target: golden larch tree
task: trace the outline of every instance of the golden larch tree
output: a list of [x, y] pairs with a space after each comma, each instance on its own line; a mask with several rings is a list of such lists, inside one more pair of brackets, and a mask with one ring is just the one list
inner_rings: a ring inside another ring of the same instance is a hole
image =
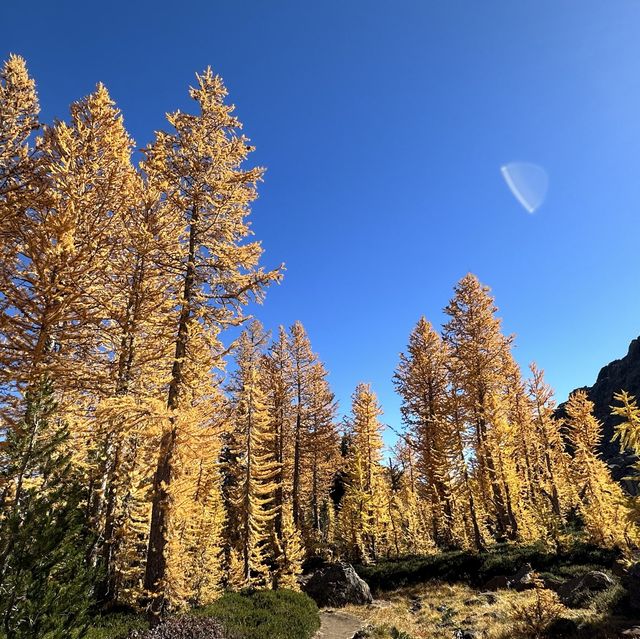
[[31, 194], [35, 192], [36, 164], [34, 156], [34, 145], [30, 143], [30, 137], [39, 127], [39, 105], [34, 79], [29, 75], [24, 58], [11, 54], [0, 70], [0, 245], [4, 252], [5, 244], [12, 246], [17, 238], [11, 230], [20, 217], [24, 216], [31, 200]]
[[407, 352], [400, 355], [400, 362], [394, 376], [395, 387], [402, 399], [401, 411], [411, 444], [417, 450], [416, 470], [421, 476], [420, 487], [429, 506], [428, 511], [431, 518], [431, 537], [440, 545], [446, 546], [455, 545], [455, 532], [458, 527], [453, 520], [460, 514], [456, 511], [451, 478], [451, 457], [455, 455], [456, 443], [456, 433], [449, 428], [451, 422], [446, 419], [448, 400], [449, 375], [447, 364], [449, 355], [445, 344], [429, 322], [423, 316], [410, 334]]
[[454, 287], [454, 296], [444, 311], [450, 317], [444, 327], [444, 338], [450, 350], [449, 365], [453, 382], [460, 395], [464, 421], [473, 432], [473, 448], [475, 476], [484, 508], [491, 518], [490, 525], [497, 539], [517, 539], [518, 523], [514, 509], [520, 490], [517, 484], [517, 476], [513, 470], [513, 434], [508, 423], [506, 396], [508, 392], [507, 370], [511, 363], [510, 345], [513, 339], [501, 333], [501, 321], [495, 315], [497, 309], [487, 287], [482, 285], [474, 275], [468, 274]]
[[229, 524], [234, 529], [236, 538], [236, 550], [242, 561], [242, 586], [258, 585], [265, 586], [271, 583], [268, 560], [273, 558], [273, 548], [272, 544], [274, 521], [277, 511], [274, 504], [279, 470], [274, 448], [275, 438], [268, 415], [265, 395], [260, 377], [262, 370], [260, 364], [267, 338], [259, 321], [255, 320], [242, 334], [237, 345], [237, 370], [233, 377], [232, 394], [235, 426], [231, 448], [233, 462], [230, 472], [234, 479], [232, 498], [235, 509]]
[[155, 623], [163, 606], [167, 562], [165, 552], [171, 503], [169, 487], [173, 478], [177, 436], [177, 416], [186, 387], [184, 371], [186, 363], [203, 344], [193, 344], [191, 337], [199, 325], [208, 342], [207, 346], [214, 355], [222, 352], [217, 338], [222, 329], [243, 320], [243, 307], [253, 298], [260, 300], [265, 286], [280, 277], [280, 271], [265, 272], [257, 265], [263, 250], [259, 243], [245, 241], [250, 232], [247, 219], [251, 202], [257, 197], [256, 185], [263, 173], [261, 168], [244, 169], [243, 165], [251, 149], [246, 137], [238, 133], [241, 124], [233, 114], [234, 107], [225, 103], [227, 92], [220, 78], [209, 69], [197, 77], [197, 85], [189, 93], [198, 106], [196, 115], [178, 111], [167, 116], [172, 132], [157, 132], [155, 141], [145, 149], [143, 167], [148, 184], [162, 194], [162, 202], [180, 222], [182, 230], [178, 250], [171, 252], [169, 265], [179, 284], [173, 313], [169, 317], [174, 329], [174, 350], [166, 401], [170, 416], [160, 444], [153, 485], [152, 512], [144, 587], [151, 593], [150, 619]]
[[283, 529], [283, 511], [291, 502], [291, 484], [293, 460], [293, 446], [292, 429], [294, 388], [291, 384], [292, 375], [288, 336], [285, 327], [279, 326], [278, 335], [261, 361], [263, 382], [271, 430], [274, 434], [274, 453], [278, 468], [277, 485], [274, 500], [276, 515], [274, 524], [276, 537], [281, 538]]
[[544, 372], [533, 363], [530, 367], [531, 376], [527, 383], [527, 392], [531, 406], [530, 435], [533, 442], [533, 467], [532, 478], [534, 484], [532, 489], [538, 514], [551, 537], [557, 542], [557, 536], [562, 529], [568, 512], [576, 504], [576, 491], [571, 474], [571, 460], [567, 451], [562, 431], [563, 422], [555, 417], [556, 408], [551, 387], [544, 380]]
[[382, 520], [386, 519], [388, 494], [383, 477], [383, 470], [381, 465], [383, 444], [381, 432], [382, 428], [379, 418], [382, 413], [375, 394], [367, 384], [360, 383], [352, 395], [351, 415], [347, 421], [347, 435], [348, 447], [347, 452], [345, 490], [340, 506], [338, 527], [340, 532], [340, 541], [347, 555], [361, 561], [374, 560], [378, 555], [378, 544], [381, 533]]
[[621, 487], [612, 478], [608, 467], [599, 455], [598, 448], [602, 438], [601, 425], [593, 414], [593, 403], [589, 400], [585, 391], [579, 390], [572, 393], [565, 407], [567, 434], [573, 451], [572, 470], [573, 479], [578, 489], [578, 509], [587, 532], [594, 543], [603, 545], [624, 547], [628, 542], [628, 535], [634, 532]]

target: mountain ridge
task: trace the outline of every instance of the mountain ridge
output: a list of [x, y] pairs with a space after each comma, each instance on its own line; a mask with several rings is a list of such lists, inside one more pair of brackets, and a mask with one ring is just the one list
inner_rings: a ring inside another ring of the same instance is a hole
[[[615, 428], [622, 418], [612, 415], [611, 406], [615, 404], [614, 395], [624, 390], [635, 397], [640, 399], [640, 336], [631, 341], [626, 355], [619, 359], [613, 360], [601, 368], [593, 385], [576, 388], [569, 395], [578, 390], [584, 390], [594, 405], [594, 414], [602, 424], [603, 437], [600, 448], [603, 458], [609, 465], [615, 478], [622, 482], [630, 492], [637, 493], [637, 487], [632, 483], [623, 479], [633, 472], [631, 466], [638, 459], [634, 455], [620, 450], [619, 442], [612, 440], [615, 432]], [[557, 417], [564, 417], [566, 401], [558, 406], [556, 413]]]

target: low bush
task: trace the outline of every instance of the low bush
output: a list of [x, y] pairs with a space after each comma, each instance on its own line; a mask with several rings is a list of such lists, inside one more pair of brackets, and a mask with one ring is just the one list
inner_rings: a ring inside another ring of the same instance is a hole
[[535, 639], [542, 639], [547, 636], [547, 631], [553, 624], [557, 624], [565, 610], [556, 593], [543, 587], [541, 582], [537, 580], [533, 594], [533, 598], [523, 603], [517, 602], [512, 605], [515, 622], [515, 630], [519, 632], [519, 636]]
[[625, 606], [628, 602], [628, 593], [619, 583], [601, 592], [592, 594], [589, 603], [594, 610], [599, 613], [613, 613], [622, 611], [625, 612]]
[[383, 560], [373, 565], [356, 565], [355, 569], [374, 591], [392, 590], [400, 587], [422, 583], [434, 579], [450, 583], [463, 582], [475, 587], [480, 587], [493, 576], [513, 574], [527, 562], [538, 572], [565, 577], [576, 571], [584, 572], [586, 566], [590, 569], [599, 569], [611, 566], [620, 554], [616, 551], [583, 544], [577, 544], [563, 551], [555, 552], [539, 544], [520, 546], [512, 544], [499, 544], [482, 553], [467, 551], [452, 551], [423, 556], [412, 556], [394, 560]]
[[237, 593], [229, 592], [213, 603], [196, 611], [199, 616], [212, 617], [220, 621], [231, 637], [238, 637], [244, 639], [311, 639], [320, 625], [319, 613], [316, 604], [306, 594], [284, 590], [245, 591]]
[[[134, 632], [129, 635], [127, 639], [232, 639], [232, 638], [217, 619], [205, 617], [197, 617], [190, 615], [185, 615], [177, 617], [170, 618], [154, 628], [139, 632]], [[244, 639], [239, 637], [236, 639]]]
[[116, 613], [96, 617], [92, 625], [85, 636], [85, 639], [126, 639], [132, 631], [137, 630], [142, 631], [148, 627], [146, 620], [141, 616], [123, 613]]

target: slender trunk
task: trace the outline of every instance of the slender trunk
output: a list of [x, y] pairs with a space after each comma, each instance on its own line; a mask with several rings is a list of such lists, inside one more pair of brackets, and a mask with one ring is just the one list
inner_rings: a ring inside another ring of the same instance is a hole
[[99, 601], [108, 602], [113, 602], [116, 598], [116, 582], [114, 565], [114, 535], [116, 528], [115, 508], [117, 493], [115, 476], [120, 460], [120, 453], [121, 447], [117, 446], [113, 455], [113, 459], [105, 502], [105, 518], [103, 544], [101, 550], [101, 556], [105, 573], [102, 582], [96, 586], [96, 596]]
[[251, 484], [253, 454], [252, 447], [252, 399], [250, 396], [249, 401], [246, 446], [246, 461], [245, 476], [243, 512], [245, 539], [243, 545], [243, 569], [245, 581], [249, 583], [251, 576], [250, 547], [252, 542], [251, 535], [251, 524], [250, 519], [251, 511]]
[[456, 436], [457, 452], [465, 489], [467, 493], [468, 499], [469, 512], [471, 520], [474, 539], [476, 550], [481, 551], [485, 549], [477, 518], [477, 514], [473, 492], [469, 478], [466, 461], [464, 457], [464, 447], [460, 430], [457, 426], [456, 429]]
[[[115, 558], [113, 538], [116, 530], [117, 475], [122, 448], [122, 442], [113, 443], [115, 425], [111, 424], [105, 447], [105, 466], [101, 488], [98, 492], [92, 516], [95, 521], [104, 509], [104, 523], [101, 549], [98, 543], [93, 551], [95, 561], [100, 554], [104, 565], [104, 579], [96, 587], [98, 600], [107, 603], [115, 601], [117, 594], [115, 584], [115, 570], [113, 564]], [[120, 342], [117, 375], [115, 383], [115, 394], [120, 397], [128, 395], [135, 353], [136, 332], [140, 313], [142, 286], [145, 275], [145, 258], [137, 256], [128, 297], [124, 324]]]
[[[152, 510], [145, 573], [144, 586], [151, 597], [149, 609], [149, 621], [152, 627], [160, 623], [160, 616], [164, 607], [164, 582], [167, 564], [165, 554], [169, 517], [170, 494], [168, 489], [172, 479], [173, 458], [177, 432], [176, 418], [172, 415], [169, 420], [169, 426], [161, 438], [158, 462], [153, 481], [152, 498]], [[173, 414], [178, 409], [180, 395], [182, 390], [184, 364], [187, 352], [189, 323], [192, 315], [192, 304], [195, 286], [195, 262], [197, 242], [198, 209], [195, 205], [192, 209], [189, 232], [189, 245], [181, 309], [178, 324], [178, 331], [175, 346], [175, 352], [168, 392], [167, 407]]]
[[542, 416], [543, 409], [536, 395], [537, 416], [538, 428], [542, 436], [544, 443], [544, 456], [548, 479], [551, 485], [551, 493], [550, 500], [553, 512], [557, 517], [561, 518], [562, 516], [559, 493], [557, 486], [555, 474], [553, 469], [553, 465], [549, 454], [550, 444], [548, 440], [547, 433]]
[[545, 462], [551, 487], [551, 493], [550, 500], [554, 514], [560, 518], [562, 515], [559, 494], [553, 471], [551, 460], [547, 450], [545, 450]]
[[314, 461], [312, 469], [312, 493], [311, 504], [313, 527], [316, 531], [320, 531], [320, 523], [318, 501], [318, 467], [317, 448], [314, 448]]
[[[477, 422], [477, 426], [479, 441], [482, 447], [482, 458], [488, 475], [492, 493], [492, 502], [495, 510], [497, 539], [499, 541], [503, 541], [507, 538], [508, 524], [508, 517], [507, 510], [502, 492], [500, 488], [498, 475], [496, 469], [493, 457], [489, 448], [487, 440], [486, 420], [481, 416]], [[484, 398], [481, 394], [480, 401], [483, 402]], [[479, 473], [483, 475], [481, 468]], [[481, 402], [479, 406], [484, 406]]]
[[282, 510], [284, 499], [284, 476], [285, 472], [284, 465], [284, 440], [285, 436], [284, 429], [284, 404], [279, 398], [276, 404], [275, 412], [277, 421], [276, 426], [276, 460], [278, 464], [278, 473], [277, 486], [275, 492], [275, 501], [276, 513], [274, 521], [274, 526], [277, 539], [282, 539]]
[[298, 364], [297, 366], [297, 402], [296, 419], [294, 439], [294, 461], [292, 491], [292, 504], [294, 525], [298, 528], [300, 521], [300, 483], [301, 469], [302, 423], [302, 395], [301, 372]]

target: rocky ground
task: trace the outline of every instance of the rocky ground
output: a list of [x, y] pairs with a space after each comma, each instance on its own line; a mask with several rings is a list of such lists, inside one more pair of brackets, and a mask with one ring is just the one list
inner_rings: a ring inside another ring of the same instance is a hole
[[324, 564], [303, 580], [303, 587], [321, 607], [322, 626], [315, 639], [587, 639], [640, 639], [640, 563], [631, 565], [613, 555], [586, 549], [562, 555], [555, 555], [518, 548], [474, 557], [452, 553], [445, 562], [412, 560], [374, 566], [363, 572], [373, 579], [375, 600], [369, 587], [349, 563]]
[[321, 611], [321, 626], [316, 635], [316, 639], [352, 639], [357, 632], [363, 628], [364, 624], [360, 617], [346, 612], [329, 609]]
[[431, 583], [399, 589], [366, 606], [349, 606], [344, 610], [360, 618], [365, 629], [358, 637], [377, 639], [517, 639], [529, 637], [574, 637], [594, 639], [612, 639], [623, 636], [622, 632], [634, 624], [629, 618], [612, 614], [609, 608], [612, 599], [618, 595], [614, 586], [599, 593], [593, 593], [583, 600], [580, 607], [569, 607], [559, 602], [553, 614], [557, 619], [548, 633], [537, 635], [525, 621], [526, 614], [533, 613], [534, 620], [539, 604], [537, 593], [534, 589], [521, 591], [501, 588], [494, 592], [477, 590], [462, 584]]

